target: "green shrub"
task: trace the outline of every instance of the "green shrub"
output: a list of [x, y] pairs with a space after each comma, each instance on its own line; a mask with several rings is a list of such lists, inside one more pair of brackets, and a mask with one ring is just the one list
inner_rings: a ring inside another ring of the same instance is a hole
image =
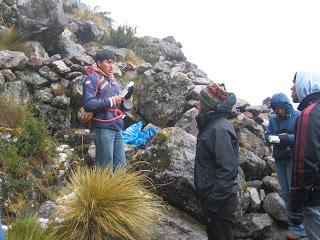
[[28, 158], [34, 156], [38, 157], [39, 159], [44, 158], [49, 155], [53, 155], [54, 143], [52, 139], [49, 135], [48, 126], [46, 122], [41, 118], [37, 118], [30, 115], [22, 125], [22, 132], [18, 136], [17, 146], [19, 150], [19, 152], [23, 157]]
[[21, 167], [22, 169], [23, 161], [24, 161], [23, 157], [19, 156], [18, 152], [18, 148], [13, 145], [10, 145], [5, 148], [1, 149], [0, 150], [0, 160], [1, 168], [6, 171], [10, 172], [12, 174], [16, 174], [14, 173], [20, 172]]
[[12, 224], [7, 233], [7, 238], [5, 239], [12, 240], [50, 240], [45, 232], [45, 231], [37, 220], [36, 217], [28, 216], [30, 217], [25, 217], [16, 219], [14, 223]]
[[138, 38], [136, 35], [136, 27], [132, 27], [127, 25], [119, 25], [116, 30], [112, 29], [111, 28], [110, 36], [109, 36], [103, 40], [104, 45], [105, 44], [112, 45], [118, 48], [128, 48], [134, 50], [138, 44]]
[[19, 51], [23, 52], [27, 50], [27, 48], [24, 43], [25, 42], [18, 33], [20, 32], [17, 29], [13, 28], [7, 28], [2, 35], [1, 33], [0, 36], [0, 50], [4, 50]]
[[70, 182], [61, 193], [62, 197], [72, 192], [73, 196], [60, 202], [57, 214], [63, 221], [59, 223], [54, 223], [48, 228], [51, 235], [60, 240], [85, 240], [89, 239], [100, 240], [108, 239], [109, 240], [123, 239], [130, 240], [139, 240], [150, 239], [155, 225], [161, 212], [161, 202], [158, 197], [145, 188], [144, 184], [148, 177], [138, 172], [127, 172], [123, 169], [118, 169], [111, 175], [109, 169], [80, 169], [71, 176]]

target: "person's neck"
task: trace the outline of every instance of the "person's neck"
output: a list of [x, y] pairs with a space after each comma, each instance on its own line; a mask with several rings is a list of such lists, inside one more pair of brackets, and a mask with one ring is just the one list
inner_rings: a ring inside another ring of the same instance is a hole
[[113, 74], [108, 74], [101, 69], [102, 68], [96, 67], [97, 71], [103, 75], [107, 77], [109, 77]]

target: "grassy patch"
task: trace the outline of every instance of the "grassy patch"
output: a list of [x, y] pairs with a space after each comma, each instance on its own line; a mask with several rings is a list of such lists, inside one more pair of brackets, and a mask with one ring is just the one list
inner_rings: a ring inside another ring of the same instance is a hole
[[36, 217], [30, 216], [28, 217], [17, 218], [13, 223], [9, 229], [7, 233], [7, 238], [5, 239], [12, 240], [19, 240], [17, 239], [26, 240], [49, 240], [49, 238], [45, 232], [45, 231], [41, 226]]

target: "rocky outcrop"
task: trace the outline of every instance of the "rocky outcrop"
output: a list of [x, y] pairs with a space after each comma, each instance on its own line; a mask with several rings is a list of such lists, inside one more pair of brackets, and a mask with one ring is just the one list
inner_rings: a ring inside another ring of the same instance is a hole
[[63, 32], [66, 23], [66, 18], [64, 14], [62, 0], [17, 0], [17, 7], [19, 19], [19, 23], [21, 27], [23, 36], [28, 39], [37, 39], [44, 43], [47, 45], [55, 45], [58, 35]]

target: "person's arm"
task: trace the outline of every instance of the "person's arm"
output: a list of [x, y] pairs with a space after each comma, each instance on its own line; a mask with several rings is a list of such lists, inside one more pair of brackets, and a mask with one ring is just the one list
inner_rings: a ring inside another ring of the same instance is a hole
[[105, 111], [106, 109], [111, 107], [115, 105], [119, 105], [122, 99], [122, 97], [118, 96], [116, 96], [109, 98], [98, 99], [97, 97], [96, 88], [98, 83], [98, 79], [97, 79], [91, 75], [86, 77], [83, 83], [83, 92], [84, 106], [83, 106], [86, 111], [93, 112]]
[[239, 152], [237, 140], [235, 136], [226, 129], [222, 128], [214, 129], [210, 137], [207, 141], [207, 145], [209, 149], [215, 158], [214, 159], [214, 174], [217, 179], [216, 183], [213, 187], [212, 192], [214, 196], [219, 196], [223, 192], [224, 192], [226, 187], [226, 183], [233, 183], [237, 175], [238, 169], [239, 156]]

